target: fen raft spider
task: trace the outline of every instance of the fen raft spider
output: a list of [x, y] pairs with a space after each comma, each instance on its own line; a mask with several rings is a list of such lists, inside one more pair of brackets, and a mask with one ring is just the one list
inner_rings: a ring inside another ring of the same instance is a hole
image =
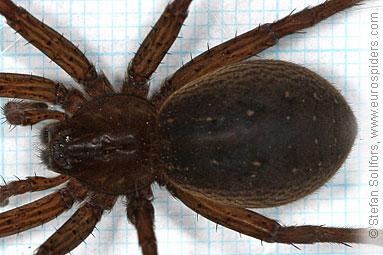
[[[135, 55], [128, 68], [121, 91], [116, 91], [105, 76], [90, 63], [81, 51], [61, 35], [9, 0], [0, 0], [0, 11], [11, 27], [63, 69], [84, 89], [85, 93], [46, 78], [24, 74], [0, 73], [0, 96], [28, 100], [8, 102], [4, 107], [4, 114], [11, 125], [33, 125], [44, 120], [57, 120], [41, 130], [42, 158], [47, 168], [61, 175], [53, 178], [35, 176], [9, 183], [1, 187], [0, 198], [2, 202], [15, 195], [48, 189], [66, 183], [62, 188], [34, 202], [0, 214], [0, 237], [12, 235], [40, 225], [53, 219], [77, 203], [81, 204], [75, 214], [38, 248], [35, 254], [66, 254], [80, 244], [93, 230], [105, 211], [111, 210], [119, 196], [126, 196], [128, 220], [136, 227], [143, 255], [157, 254], [151, 186], [155, 181], [197, 213], [221, 225], [263, 241], [293, 244], [309, 244], [318, 242], [379, 244], [378, 239], [365, 238], [368, 229], [337, 228], [320, 226], [296, 226], [286, 227], [273, 220], [244, 208], [262, 208], [278, 206], [297, 200], [315, 191], [329, 180], [346, 159], [355, 139], [357, 126], [353, 113], [345, 100], [332, 85], [315, 73], [295, 64], [273, 60], [243, 61], [278, 42], [279, 38], [314, 25], [336, 13], [361, 3], [363, 0], [331, 0], [312, 8], [307, 8], [271, 24], [265, 24], [209, 50], [189, 62], [164, 81], [160, 91], [147, 100], [149, 79], [176, 38], [185, 19], [191, 0], [176, 0], [170, 3]], [[60, 107], [63, 111], [51, 110], [48, 105]]]

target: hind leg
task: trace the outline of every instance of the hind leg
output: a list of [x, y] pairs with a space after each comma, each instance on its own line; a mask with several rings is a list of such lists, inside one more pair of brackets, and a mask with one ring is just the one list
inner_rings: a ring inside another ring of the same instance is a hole
[[308, 225], [300, 226], [283, 226], [276, 221], [249, 210], [243, 208], [239, 208], [223, 205], [200, 197], [196, 197], [174, 185], [168, 184], [167, 189], [177, 198], [194, 211], [212, 221], [238, 232], [258, 239], [267, 242], [272, 243], [301, 244], [311, 244], [323, 242], [346, 244], [351, 243], [359, 243], [381, 245], [383, 241], [383, 237], [373, 238], [368, 237], [369, 229], [365, 228], [340, 228]]

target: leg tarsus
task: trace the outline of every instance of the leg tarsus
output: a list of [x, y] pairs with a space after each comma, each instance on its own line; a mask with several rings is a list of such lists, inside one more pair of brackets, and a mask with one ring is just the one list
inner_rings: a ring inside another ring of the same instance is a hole
[[275, 233], [273, 240], [273, 242], [293, 244], [312, 244], [320, 242], [339, 243], [349, 246], [347, 243], [364, 243], [368, 244], [381, 245], [383, 241], [383, 237], [373, 238], [369, 237], [369, 229], [365, 229], [343, 228], [327, 227], [319, 226], [307, 225], [305, 226], [296, 226], [284, 227], [280, 226]]

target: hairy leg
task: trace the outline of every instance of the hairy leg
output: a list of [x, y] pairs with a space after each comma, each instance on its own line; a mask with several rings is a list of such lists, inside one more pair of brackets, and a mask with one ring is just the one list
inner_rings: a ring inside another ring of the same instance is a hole
[[298, 31], [312, 26], [341, 11], [361, 3], [365, 0], [329, 0], [321, 4], [312, 8], [306, 8], [297, 13], [291, 14], [284, 18], [273, 23], [261, 25], [250, 31], [223, 43], [201, 54], [183, 66], [162, 83], [160, 91], [153, 96], [151, 100], [155, 105], [160, 106], [167, 97], [174, 92], [191, 81], [200, 77], [221, 67], [247, 59], [276, 44], [280, 38]]
[[13, 181], [3, 186], [0, 186], [0, 203], [3, 204], [7, 201], [9, 197], [26, 193], [27, 192], [31, 192], [40, 191], [52, 188], [57, 186], [67, 181], [71, 177], [63, 175], [61, 175], [54, 177], [50, 178], [42, 177], [38, 176], [28, 177], [24, 180]]
[[175, 0], [166, 7], [165, 11], [147, 36], [129, 65], [123, 86], [122, 91], [126, 93], [132, 93], [141, 97], [146, 98], [149, 86], [148, 81], [177, 37], [178, 34], [187, 16], [187, 10], [192, 0]]
[[67, 222], [63, 225], [48, 239], [35, 251], [35, 255], [55, 254], [56, 255], [69, 253], [71, 251], [87, 238], [92, 232], [100, 219], [104, 211], [112, 209], [116, 201], [117, 197], [98, 193], [89, 199], [91, 200], [83, 205], [69, 218]]
[[15, 5], [11, 0], [0, 0], [0, 12], [7, 20], [8, 25], [12, 27], [17, 32], [46, 55], [57, 64], [77, 82], [83, 85], [86, 91], [92, 98], [102, 94], [109, 93], [113, 91], [111, 84], [103, 74], [98, 74], [94, 67], [80, 50], [60, 34], [34, 17], [24, 9]]
[[80, 106], [87, 101], [80, 91], [74, 89], [68, 90], [61, 84], [42, 77], [22, 74], [0, 73], [0, 97], [27, 99], [39, 101], [61, 106], [67, 113], [73, 114]]
[[167, 187], [172, 194], [190, 208], [208, 219], [228, 228], [266, 242], [274, 243], [272, 242], [291, 244], [310, 244], [322, 242], [341, 243], [341, 244], [352, 243], [361, 243], [381, 245], [383, 241], [383, 236], [375, 239], [368, 237], [368, 229], [342, 228], [328, 227], [308, 225], [302, 226], [291, 226], [287, 227], [280, 224], [276, 221], [246, 209], [232, 207], [216, 203], [206, 199], [194, 196], [187, 192], [169, 184]]
[[12, 235], [32, 228], [43, 224], [55, 218], [65, 211], [71, 208], [75, 202], [84, 200], [88, 191], [88, 190], [76, 181], [72, 179], [65, 187], [49, 195], [30, 203], [2, 213], [0, 215], [0, 237]]
[[65, 113], [60, 111], [52, 110], [48, 110], [48, 106], [44, 103], [26, 102], [8, 102], [3, 108], [4, 114], [8, 123], [12, 125], [32, 126], [33, 125], [44, 120], [56, 120], [60, 121], [65, 120]]
[[158, 255], [157, 248], [156, 239], [154, 231], [154, 209], [152, 203], [151, 204], [152, 192], [150, 188], [144, 192], [140, 192], [137, 196], [129, 197], [128, 198], [129, 201], [127, 205], [127, 215], [130, 222], [134, 225], [137, 230], [138, 237], [140, 246], [142, 250], [143, 255]]

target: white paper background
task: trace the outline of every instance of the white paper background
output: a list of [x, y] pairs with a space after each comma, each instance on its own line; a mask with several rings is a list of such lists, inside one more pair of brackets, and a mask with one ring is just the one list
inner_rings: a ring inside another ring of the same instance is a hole
[[[382, 1], [374, 0], [337, 15], [315, 27], [281, 40], [278, 45], [262, 53], [259, 57], [285, 60], [301, 64], [317, 72], [329, 80], [341, 91], [352, 106], [359, 121], [359, 134], [355, 146], [346, 163], [327, 185], [307, 198], [285, 206], [257, 211], [286, 225], [311, 224], [333, 226], [368, 226], [369, 205], [366, 200], [369, 196], [367, 162], [369, 155], [369, 100], [368, 51], [370, 47], [370, 13], [381, 11]], [[147, 33], [165, 8], [167, 1], [161, 0], [33, 0], [16, 2], [64, 35], [86, 52], [87, 57], [116, 85], [121, 84], [127, 65]], [[174, 199], [165, 191], [154, 186], [157, 237], [160, 254], [383, 254], [383, 248], [355, 245], [351, 248], [337, 244], [298, 245], [300, 251], [290, 245], [262, 243], [258, 240], [234, 232], [210, 222], [195, 213]], [[295, 7], [297, 11], [309, 5], [315, 5], [323, 1], [315, 0], [275, 0], [271, 1], [263, 0], [196, 0], [191, 5], [188, 19], [180, 34], [182, 39], [177, 40], [155, 74], [152, 84], [158, 85], [162, 79], [179, 68], [182, 62], [188, 62], [191, 53], [194, 57], [207, 49], [207, 43], [211, 47], [246, 31], [261, 23], [270, 22], [288, 15]], [[6, 123], [0, 127], [0, 174], [8, 181], [31, 175], [53, 176], [54, 174], [41, 165], [37, 156], [39, 144], [37, 135], [41, 126], [10, 129]], [[26, 45], [23, 39], [6, 25], [4, 19], [0, 19], [0, 72], [32, 73], [65, 83], [73, 83], [68, 75], [32, 46]], [[91, 236], [71, 254], [140, 254], [134, 228], [127, 223], [123, 201], [119, 200], [112, 212], [104, 216]], [[73, 213], [73, 209], [51, 222], [26, 232], [0, 240], [0, 254], [30, 254], [62, 224]], [[50, 191], [14, 197], [3, 211], [31, 201], [44, 195]], [[382, 35], [383, 23], [379, 22]], [[1, 99], [2, 104], [8, 100]]]

